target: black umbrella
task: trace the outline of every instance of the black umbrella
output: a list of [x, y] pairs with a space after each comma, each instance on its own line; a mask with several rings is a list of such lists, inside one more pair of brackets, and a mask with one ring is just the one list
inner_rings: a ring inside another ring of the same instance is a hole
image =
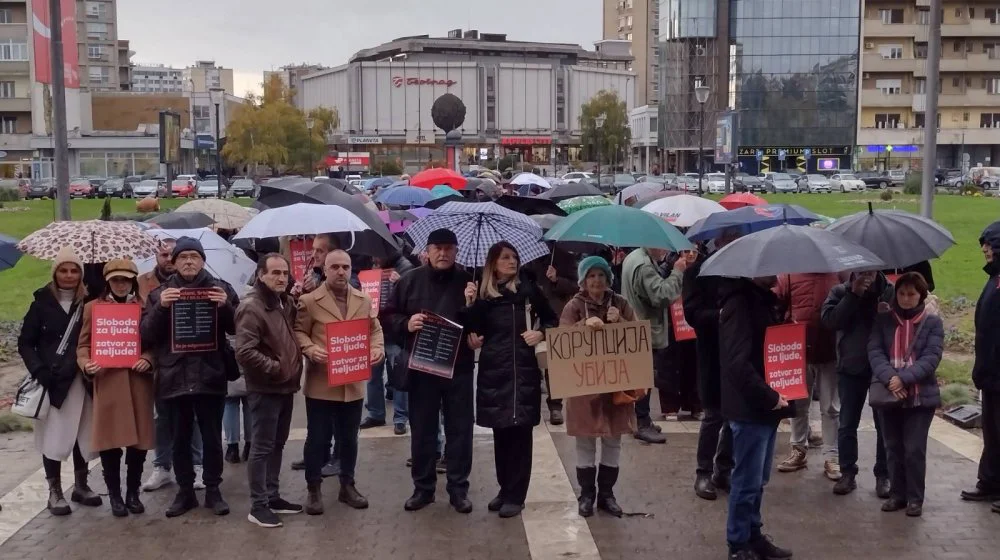
[[501, 191], [493, 180], [482, 178], [470, 178], [462, 190], [473, 192], [476, 190], [480, 190], [488, 196], [493, 197], [500, 195]]
[[171, 212], [158, 215], [146, 220], [147, 223], [156, 224], [162, 229], [194, 229], [208, 227], [216, 223], [213, 218], [201, 212]]
[[544, 215], [566, 216], [568, 214], [553, 201], [536, 197], [506, 196], [502, 196], [494, 201], [498, 204], [504, 207], [529, 216]]
[[952, 234], [934, 221], [915, 214], [897, 210], [873, 210], [870, 202], [868, 211], [847, 216], [839, 219], [830, 225], [826, 229], [868, 249], [884, 261], [889, 268], [903, 268], [938, 257], [955, 243]]
[[604, 193], [596, 187], [588, 183], [579, 182], [581, 183], [569, 183], [556, 186], [541, 194], [536, 198], [546, 199], [555, 202], [581, 196], [603, 196]]
[[315, 182], [330, 185], [339, 190], [348, 194], [361, 194], [362, 190], [344, 180], [335, 178], [322, 177], [315, 179]]
[[423, 208], [433, 209], [437, 209], [449, 202], [470, 202], [470, 200], [464, 197], [455, 195], [450, 195], [444, 197], [432, 200], [425, 204]]

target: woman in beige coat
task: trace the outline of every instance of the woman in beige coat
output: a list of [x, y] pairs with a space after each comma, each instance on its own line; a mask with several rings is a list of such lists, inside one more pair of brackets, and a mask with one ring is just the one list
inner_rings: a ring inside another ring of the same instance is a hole
[[[107, 285], [101, 297], [85, 305], [77, 352], [77, 360], [80, 367], [93, 382], [93, 448], [99, 451], [112, 513], [116, 517], [126, 517], [128, 513], [141, 514], [145, 509], [139, 498], [142, 471], [147, 451], [155, 447], [155, 433], [153, 412], [154, 400], [154, 383], [151, 354], [144, 352], [131, 368], [102, 368], [92, 360], [92, 315], [95, 304], [142, 305], [138, 290], [136, 265], [130, 260], [119, 259], [108, 262], [103, 269]], [[120, 473], [123, 448], [127, 467], [125, 500], [122, 498]]]
[[[596, 497], [598, 508], [619, 518], [623, 513], [614, 496], [613, 489], [618, 477], [622, 434], [634, 433], [636, 426], [635, 403], [615, 404], [613, 394], [599, 394], [568, 398], [565, 403], [567, 434], [576, 438], [577, 461], [577, 476], [581, 491], [579, 499], [579, 514], [584, 517], [593, 516]], [[564, 306], [560, 321], [560, 326], [586, 325], [595, 329], [602, 329], [605, 323], [635, 321], [634, 312], [623, 297], [613, 292], [610, 287], [614, 279], [610, 265], [602, 257], [592, 256], [582, 260], [578, 266], [578, 275], [581, 291]], [[598, 471], [597, 465], [597, 439], [601, 440], [601, 457]]]

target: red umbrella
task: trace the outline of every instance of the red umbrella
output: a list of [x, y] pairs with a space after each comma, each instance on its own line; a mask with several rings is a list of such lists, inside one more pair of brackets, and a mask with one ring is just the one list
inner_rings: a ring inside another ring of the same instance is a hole
[[460, 174], [450, 169], [442, 168], [433, 168], [418, 173], [410, 178], [409, 185], [429, 189], [439, 185], [447, 185], [457, 190], [463, 190], [467, 183], [467, 179]]
[[750, 206], [765, 205], [769, 203], [764, 199], [751, 193], [735, 193], [725, 197], [719, 201], [719, 204], [729, 210]]

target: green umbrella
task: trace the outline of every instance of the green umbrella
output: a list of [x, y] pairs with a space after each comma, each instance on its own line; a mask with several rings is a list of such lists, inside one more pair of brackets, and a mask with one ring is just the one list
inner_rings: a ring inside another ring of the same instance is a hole
[[447, 185], [437, 185], [431, 189], [431, 193], [435, 199], [443, 198], [449, 196], [462, 196], [461, 193]]
[[810, 224], [810, 226], [821, 229], [824, 229], [835, 221], [835, 219], [827, 216], [822, 215], [818, 215], [819, 220]]
[[572, 214], [587, 209], [611, 205], [611, 201], [601, 196], [591, 195], [593, 196], [580, 196], [564, 200], [558, 203], [558, 206], [568, 214]]
[[693, 249], [691, 242], [677, 229], [658, 216], [631, 207], [616, 205], [609, 205], [580, 211], [562, 219], [545, 234], [545, 239], [559, 242], [566, 241], [587, 242], [619, 247], [642, 247], [668, 249], [672, 251], [689, 250]]

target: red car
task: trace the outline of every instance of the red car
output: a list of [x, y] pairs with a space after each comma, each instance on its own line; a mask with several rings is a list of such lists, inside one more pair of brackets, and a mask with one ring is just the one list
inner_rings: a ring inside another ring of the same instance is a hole
[[79, 197], [90, 198], [95, 198], [96, 192], [89, 179], [85, 178], [73, 178], [69, 185], [69, 194], [71, 198]]
[[171, 188], [173, 196], [178, 197], [189, 197], [193, 196], [195, 192], [195, 188], [189, 180], [183, 179], [179, 179], [172, 182]]

